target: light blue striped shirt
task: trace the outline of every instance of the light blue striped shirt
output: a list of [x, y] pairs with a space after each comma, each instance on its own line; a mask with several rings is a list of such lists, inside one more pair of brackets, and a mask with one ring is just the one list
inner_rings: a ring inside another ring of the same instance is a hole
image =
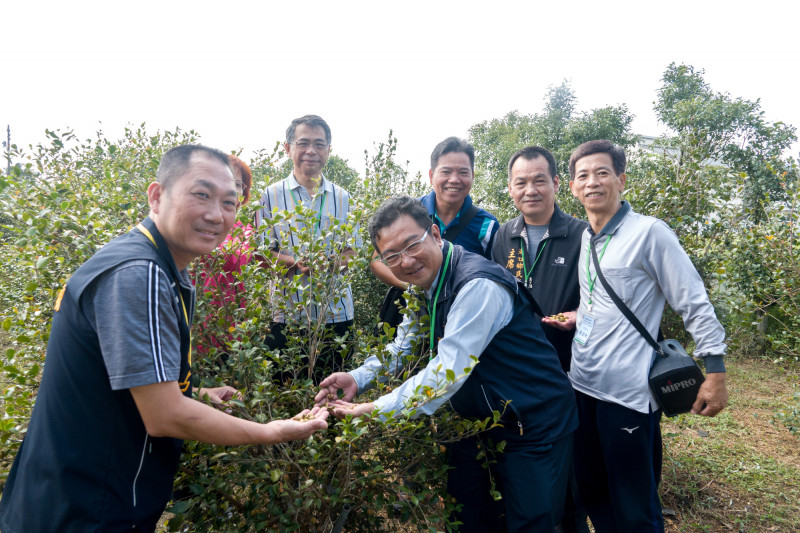
[[[478, 359], [497, 333], [510, 322], [514, 310], [512, 293], [507, 287], [486, 278], [477, 278], [466, 283], [458, 293], [448, 314], [444, 334], [438, 344], [436, 356], [421, 370], [391, 392], [375, 400], [374, 405], [382, 414], [394, 411], [397, 415], [412, 400], [419, 401], [417, 413], [432, 414], [459, 390], [468, 376], [464, 371], [473, 365], [472, 355]], [[393, 374], [402, 368], [402, 357], [411, 353], [413, 341], [419, 337], [425, 337], [425, 331], [420, 330], [418, 318], [413, 313], [406, 315], [398, 330], [395, 340], [387, 346], [388, 355], [384, 363], [375, 355], [368, 357], [360, 367], [350, 372], [359, 387], [359, 392], [366, 391], [375, 380], [384, 381], [386, 372]], [[451, 384], [446, 379], [446, 370], [453, 370], [457, 379]], [[438, 391], [432, 398], [421, 392], [425, 386]], [[427, 297], [433, 296], [428, 292]]]
[[[285, 211], [292, 213], [299, 202], [307, 209], [317, 212], [321, 211], [319, 220], [315, 220], [319, 235], [324, 235], [327, 252], [340, 254], [348, 248], [354, 249], [362, 246], [362, 241], [357, 230], [346, 236], [334, 231], [332, 236], [328, 231], [335, 220], [342, 224], [347, 222], [350, 206], [350, 196], [348, 192], [323, 177], [316, 194], [312, 199], [305, 187], [299, 184], [292, 173], [287, 178], [269, 186], [261, 197], [260, 203], [261, 207], [255, 214], [255, 227], [259, 228], [264, 225], [270, 225], [268, 231], [259, 231], [259, 238], [262, 244], [269, 238], [268, 248], [279, 253], [295, 256], [301, 247], [298, 232], [306, 227], [306, 221], [291, 213], [285, 220], [273, 222], [274, 213]], [[341, 276], [335, 276], [335, 283], [341, 285], [334, 290], [339, 296], [324, 306], [311, 303], [305, 309], [308, 319], [330, 323], [342, 322], [353, 319], [353, 302], [351, 286], [343, 281]], [[273, 284], [272, 297], [290, 297], [293, 304], [302, 301], [301, 290], [290, 292], [280, 288], [280, 282]], [[283, 311], [276, 306], [273, 318], [276, 322], [286, 322]], [[314, 281], [303, 275], [302, 286], [307, 287]]]

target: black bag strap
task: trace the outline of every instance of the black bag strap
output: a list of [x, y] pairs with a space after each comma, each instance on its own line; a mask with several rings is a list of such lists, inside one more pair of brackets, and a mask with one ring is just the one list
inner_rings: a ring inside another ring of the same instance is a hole
[[623, 314], [659, 355], [663, 356], [663, 350], [659, 345], [652, 337], [646, 329], [619, 297], [607, 281], [602, 273], [599, 262], [596, 250], [593, 244], [590, 242], [590, 249], [597, 276], [600, 279], [601, 283], [612, 300]]
[[[480, 210], [475, 204], [472, 204], [457, 225], [447, 229], [442, 233], [442, 238], [452, 243]], [[435, 215], [432, 220], [435, 222]]]

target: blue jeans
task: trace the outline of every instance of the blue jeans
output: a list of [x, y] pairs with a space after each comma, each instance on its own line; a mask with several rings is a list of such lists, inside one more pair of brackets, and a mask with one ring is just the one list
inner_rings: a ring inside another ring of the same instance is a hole
[[[463, 533], [489, 533], [506, 531], [510, 533], [530, 533], [543, 532], [552, 533], [562, 517], [572, 452], [573, 436], [569, 435], [553, 443], [533, 443], [534, 435], [519, 435], [519, 430], [515, 424], [506, 424], [506, 427], [492, 429], [475, 437], [468, 438], [449, 445], [449, 463], [452, 468], [448, 475], [448, 491], [463, 508], [453, 517], [463, 523], [458, 530]], [[495, 444], [506, 440], [506, 445], [502, 453], [489, 456], [491, 463], [488, 469], [484, 467], [485, 459], [476, 457], [482, 447], [490, 440]], [[496, 501], [490, 496], [490, 474], [494, 480], [497, 488], [502, 495], [502, 500]], [[505, 510], [505, 526], [500, 518]]]

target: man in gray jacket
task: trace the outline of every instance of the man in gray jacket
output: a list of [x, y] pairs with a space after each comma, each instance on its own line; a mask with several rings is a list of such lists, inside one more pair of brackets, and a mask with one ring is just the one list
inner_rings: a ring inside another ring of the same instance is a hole
[[582, 144], [570, 155], [570, 190], [586, 209], [590, 227], [583, 234], [579, 264], [580, 298], [569, 378], [576, 392], [580, 426], [575, 435], [575, 470], [581, 499], [597, 532], [663, 532], [664, 528], [658, 491], [661, 468], [660, 408], [648, 388], [648, 374], [655, 356], [655, 351], [615, 305], [598, 279], [590, 257], [591, 245], [597, 251], [601, 269], [609, 284], [655, 339], [657, 335], [665, 302], [681, 315], [696, 344], [695, 354], [704, 360], [707, 375], [692, 409], [694, 414], [713, 417], [727, 405], [726, 375], [723, 361], [725, 332], [716, 317], [702, 281], [675, 235], [663, 221], [635, 213], [627, 202], [619, 201], [626, 182], [624, 151], [607, 140], [597, 140]]

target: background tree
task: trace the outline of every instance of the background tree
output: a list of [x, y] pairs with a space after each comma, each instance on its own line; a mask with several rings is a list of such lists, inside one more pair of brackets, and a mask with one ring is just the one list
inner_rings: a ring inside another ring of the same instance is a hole
[[676, 181], [696, 180], [698, 190], [702, 189], [702, 178], [705, 167], [718, 165], [747, 176], [742, 201], [751, 219], [757, 224], [766, 216], [763, 205], [766, 200], [787, 201], [788, 197], [782, 183], [795, 182], [798, 176], [790, 160], [782, 156], [796, 139], [796, 128], [781, 122], [767, 122], [759, 100], [752, 101], [732, 96], [728, 93], [713, 91], [703, 78], [704, 70], [696, 70], [693, 66], [673, 63], [666, 68], [654, 107], [660, 122], [669, 127], [676, 134], [664, 136], [657, 144], [672, 156], [671, 174]]
[[569, 156], [574, 148], [586, 141], [601, 138], [608, 139], [626, 148], [634, 146], [638, 137], [631, 132], [632, 116], [625, 105], [604, 107], [585, 112], [576, 112], [577, 98], [566, 80], [556, 87], [550, 87], [545, 97], [544, 109], [540, 114], [525, 115], [513, 110], [503, 118], [486, 121], [473, 125], [469, 131], [469, 139], [476, 151], [476, 177], [472, 195], [485, 208], [496, 215], [501, 222], [517, 216], [517, 212], [507, 192], [507, 165], [512, 154], [525, 146], [540, 145], [553, 152], [563, 185], [558, 196], [559, 205], [567, 212], [577, 216], [583, 216], [583, 208], [572, 198], [567, 185]]
[[[771, 123], [765, 120], [759, 101], [751, 101], [712, 90], [703, 77], [704, 72], [688, 65], [672, 63], [665, 70], [654, 109], [660, 121], [672, 130], [634, 157], [630, 166], [627, 198], [639, 212], [662, 218], [675, 230], [709, 289], [720, 314], [733, 313], [727, 321], [737, 329], [743, 324], [759, 324], [742, 337], [764, 354], [768, 343], [783, 349], [787, 344], [782, 334], [797, 301], [786, 280], [792, 278], [786, 260], [791, 257], [798, 172], [795, 160], [782, 155], [796, 139], [795, 128], [781, 122]], [[674, 333], [684, 331], [679, 321], [667, 319]], [[772, 255], [762, 253], [768, 248], [775, 251]]]

